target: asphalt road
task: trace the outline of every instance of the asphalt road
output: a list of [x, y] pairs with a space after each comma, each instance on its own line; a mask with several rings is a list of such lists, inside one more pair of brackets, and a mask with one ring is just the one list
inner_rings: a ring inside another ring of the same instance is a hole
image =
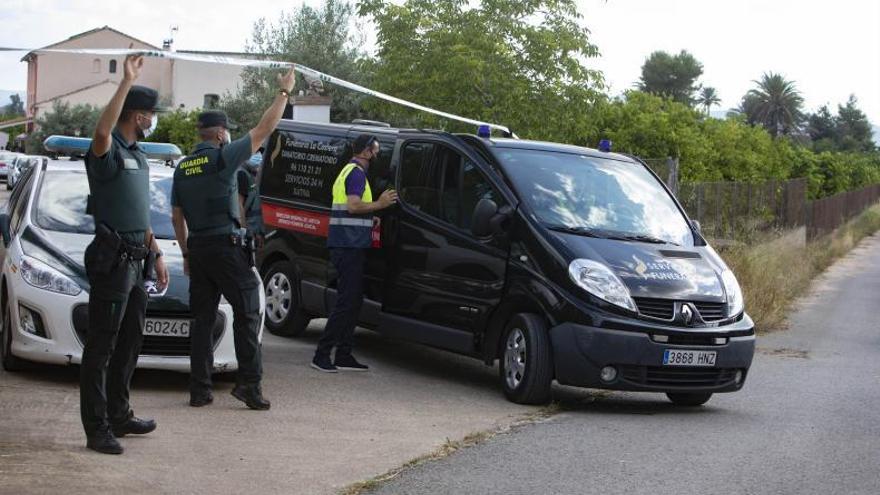
[[[265, 334], [263, 345], [264, 369], [263, 392], [273, 402], [270, 412], [249, 411], [229, 394], [233, 384], [228, 380], [215, 382], [213, 405], [199, 409], [188, 407], [187, 374], [139, 370], [135, 375], [130, 399], [137, 415], [156, 419], [160, 427], [150, 435], [120, 439], [126, 450], [123, 456], [107, 456], [87, 450], [79, 416], [78, 368], [37, 365], [13, 374], [0, 370], [0, 495], [123, 493], [127, 494], [334, 494], [347, 485], [378, 475], [470, 433], [505, 426], [536, 409], [507, 403], [497, 386], [495, 370], [475, 360], [417, 346], [386, 340], [371, 332], [358, 331], [356, 356], [373, 367], [370, 373], [321, 374], [308, 367], [324, 322], [316, 319], [303, 338], [287, 339]], [[0, 205], [9, 196], [0, 182]]]
[[810, 295], [800, 302], [790, 321], [789, 330], [758, 338], [759, 351], [744, 390], [738, 393], [715, 396], [705, 407], [690, 410], [673, 407], [663, 396], [615, 393], [587, 401], [559, 393], [565, 412], [541, 424], [524, 427], [459, 452], [448, 458], [416, 467], [374, 492], [384, 494], [583, 494], [590, 493], [613, 494], [880, 494], [880, 275], [880, 234], [867, 240], [816, 282]]

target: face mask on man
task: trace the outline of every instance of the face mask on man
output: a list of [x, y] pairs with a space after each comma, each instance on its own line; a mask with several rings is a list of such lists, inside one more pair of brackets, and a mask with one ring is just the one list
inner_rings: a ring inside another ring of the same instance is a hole
[[150, 120], [149, 126], [145, 128], [138, 126], [138, 131], [139, 141], [148, 138], [155, 130], [157, 126], [158, 118], [157, 114], [153, 114]]
[[228, 129], [223, 129], [223, 130], [219, 137], [220, 145], [221, 147], [226, 145], [230, 143], [231, 141], [231, 134]]

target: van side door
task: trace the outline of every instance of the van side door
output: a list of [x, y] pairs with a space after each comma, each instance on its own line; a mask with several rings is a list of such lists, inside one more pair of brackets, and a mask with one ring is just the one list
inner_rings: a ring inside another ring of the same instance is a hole
[[[499, 206], [510, 205], [510, 194], [500, 182], [493, 179], [491, 170], [486, 162], [457, 138], [447, 135], [420, 135], [403, 136], [399, 146], [397, 184], [400, 200], [396, 211], [394, 241], [390, 254], [383, 313], [468, 333], [458, 341], [473, 343], [473, 333], [481, 331], [492, 308], [500, 302], [504, 290], [509, 244], [505, 235], [480, 240], [470, 232], [471, 218], [477, 202], [484, 198], [494, 200]], [[466, 352], [461, 346], [447, 345], [431, 341], [435, 345]], [[399, 335], [416, 341], [423, 340], [419, 335]], [[426, 326], [415, 325], [412, 332], [425, 331]]]

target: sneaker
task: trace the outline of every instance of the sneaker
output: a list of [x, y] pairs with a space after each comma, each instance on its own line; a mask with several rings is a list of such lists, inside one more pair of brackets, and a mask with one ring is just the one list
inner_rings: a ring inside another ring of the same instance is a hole
[[338, 372], [337, 366], [334, 366], [328, 357], [318, 357], [316, 356], [311, 363], [311, 367], [321, 372], [330, 373], [334, 373]]
[[270, 409], [270, 402], [263, 398], [259, 385], [236, 385], [231, 392], [232, 396], [246, 404], [248, 408], [255, 410], [266, 410]]
[[156, 422], [151, 419], [141, 419], [132, 415], [126, 422], [119, 424], [111, 425], [111, 431], [116, 438], [121, 438], [128, 434], [136, 434], [141, 435], [149, 433], [155, 430], [157, 426]]
[[206, 406], [213, 403], [213, 395], [209, 392], [190, 392], [190, 398], [189, 405], [193, 407], [201, 407]]
[[113, 434], [109, 429], [99, 431], [94, 434], [87, 437], [87, 448], [103, 454], [112, 454], [117, 455], [122, 454], [124, 450], [120, 443], [116, 439]]
[[337, 357], [335, 361], [335, 367], [340, 370], [347, 371], [354, 371], [363, 372], [370, 371], [368, 366], [358, 362], [353, 356], [349, 355], [350, 356]]

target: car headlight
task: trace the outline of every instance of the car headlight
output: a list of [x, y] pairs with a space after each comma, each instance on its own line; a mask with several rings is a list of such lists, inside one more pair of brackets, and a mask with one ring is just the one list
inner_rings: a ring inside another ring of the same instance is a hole
[[23, 279], [31, 286], [53, 292], [74, 296], [79, 294], [82, 290], [79, 285], [68, 277], [51, 267], [42, 262], [28, 256], [23, 256], [21, 263], [20, 272]]
[[744, 310], [744, 298], [739, 284], [732, 271], [726, 269], [721, 272], [721, 278], [726, 294], [728, 309], [728, 316], [733, 316], [737, 315]]
[[612, 272], [610, 268], [601, 263], [586, 259], [576, 259], [569, 264], [569, 275], [576, 284], [590, 293], [608, 302], [632, 311], [637, 312], [637, 308], [627, 288], [617, 275]]

